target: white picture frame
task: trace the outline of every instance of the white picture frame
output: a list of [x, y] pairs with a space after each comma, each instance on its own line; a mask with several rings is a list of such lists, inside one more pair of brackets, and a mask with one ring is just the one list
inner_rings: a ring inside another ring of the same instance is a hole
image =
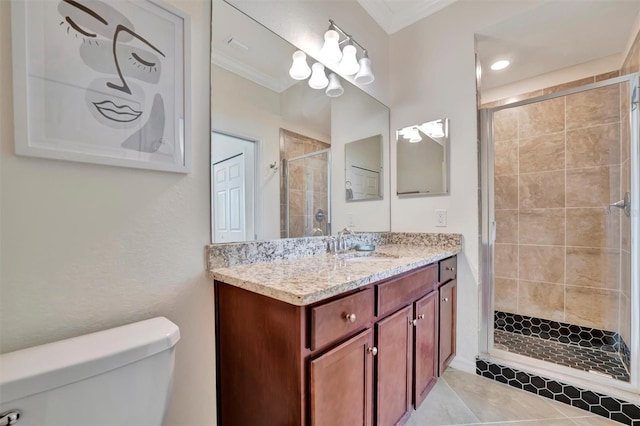
[[11, 0], [14, 94], [15, 150], [17, 155], [184, 173], [191, 172], [190, 23], [189, 16], [175, 8], [155, 0]]

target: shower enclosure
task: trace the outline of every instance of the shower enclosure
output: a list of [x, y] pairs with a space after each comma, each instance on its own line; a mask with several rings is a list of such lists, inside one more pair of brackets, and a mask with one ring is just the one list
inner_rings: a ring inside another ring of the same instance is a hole
[[510, 104], [481, 110], [481, 147], [483, 282], [483, 349], [490, 356], [554, 374], [560, 378], [571, 378], [630, 391], [638, 390], [639, 278], [638, 216], [639, 184], [638, 160], [638, 74], [633, 74]]
[[283, 208], [285, 215], [284, 231], [287, 238], [310, 236], [330, 235], [330, 172], [331, 156], [330, 149], [324, 149], [288, 159], [283, 159], [284, 188], [285, 192]]

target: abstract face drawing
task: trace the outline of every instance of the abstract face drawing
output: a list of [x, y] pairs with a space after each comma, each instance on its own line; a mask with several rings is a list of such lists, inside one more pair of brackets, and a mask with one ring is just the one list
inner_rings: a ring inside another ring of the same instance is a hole
[[61, 18], [59, 24], [60, 30], [79, 44], [79, 56], [82, 62], [91, 69], [89, 71], [95, 78], [86, 86], [85, 103], [91, 116], [103, 125], [116, 130], [118, 135], [125, 135], [125, 139], [121, 141], [121, 148], [146, 153], [156, 153], [165, 143], [165, 125], [166, 119], [165, 102], [159, 82], [162, 74], [162, 63], [166, 56], [162, 47], [158, 45], [145, 34], [140, 34], [132, 22], [108, 3], [96, 0], [61, 0], [57, 8]]

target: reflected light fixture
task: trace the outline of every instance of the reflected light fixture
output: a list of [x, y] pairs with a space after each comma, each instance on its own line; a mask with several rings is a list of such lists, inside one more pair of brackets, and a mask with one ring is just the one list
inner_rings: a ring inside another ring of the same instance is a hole
[[327, 88], [325, 92], [328, 97], [336, 97], [340, 96], [345, 92], [340, 82], [338, 75], [334, 73], [330, 73], [329, 75]]
[[324, 71], [325, 67], [321, 63], [317, 62], [312, 65], [312, 73], [311, 77], [308, 81], [309, 86], [314, 89], [321, 89], [326, 88], [329, 82], [326, 76]]
[[510, 61], [506, 60], [498, 60], [491, 65], [490, 68], [495, 71], [501, 70], [506, 68], [510, 65]]
[[306, 54], [298, 49], [297, 51], [292, 54], [293, 62], [291, 67], [289, 73], [292, 78], [296, 80], [303, 80], [311, 75], [311, 70], [308, 65], [306, 61]]
[[426, 135], [432, 138], [440, 138], [445, 137], [446, 133], [446, 129], [443, 128], [443, 120], [437, 120], [435, 121], [427, 122], [422, 124], [418, 126], [419, 130], [423, 132]]

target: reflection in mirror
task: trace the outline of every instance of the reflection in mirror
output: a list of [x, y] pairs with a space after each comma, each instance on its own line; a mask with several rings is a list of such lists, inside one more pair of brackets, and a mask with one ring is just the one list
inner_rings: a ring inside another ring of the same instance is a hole
[[397, 196], [402, 197], [440, 195], [449, 194], [449, 120], [445, 118], [411, 126], [400, 129], [396, 132], [397, 142]]
[[345, 176], [346, 202], [354, 201], [378, 199], [382, 198], [381, 186], [382, 172], [382, 135], [377, 135], [345, 144]]
[[[211, 142], [212, 192], [211, 200], [212, 242], [248, 241], [330, 234], [352, 224], [357, 231], [381, 232], [390, 230], [390, 199], [381, 199], [381, 194], [389, 192], [389, 180], [378, 180], [379, 196], [363, 207], [345, 201], [345, 144], [378, 135], [378, 171], [389, 163], [389, 112], [388, 108], [349, 82], [339, 79], [344, 91], [341, 96], [330, 98], [321, 90], [312, 89], [306, 80], [294, 80], [289, 73], [293, 55], [297, 48], [226, 2], [212, 1], [211, 110], [212, 136]], [[253, 147], [253, 159], [244, 150]], [[312, 66], [314, 59], [307, 55], [308, 64]]]

